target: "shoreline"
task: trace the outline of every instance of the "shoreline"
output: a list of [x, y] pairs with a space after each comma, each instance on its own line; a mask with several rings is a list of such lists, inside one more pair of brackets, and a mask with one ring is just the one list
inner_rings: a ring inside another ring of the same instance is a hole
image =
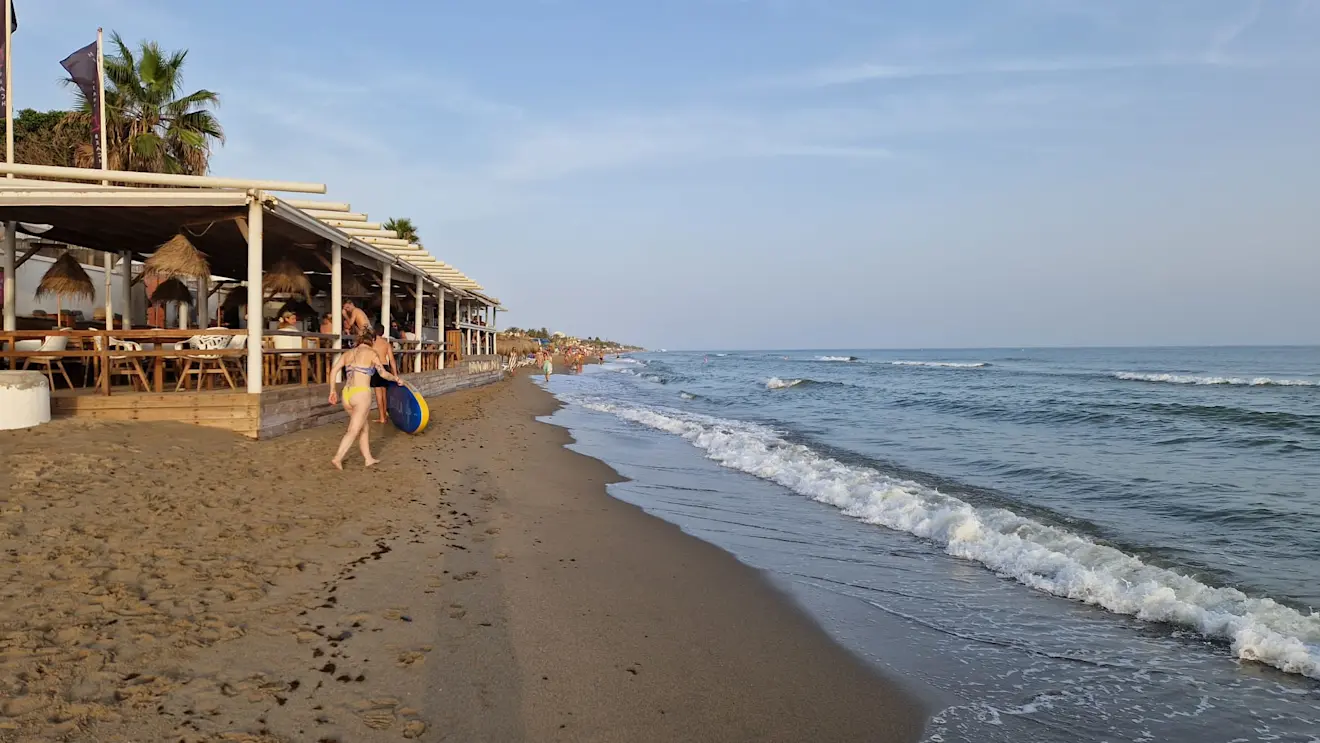
[[29, 431], [0, 433], [0, 521], [11, 550], [0, 579], [0, 739], [245, 741], [524, 740], [916, 741], [926, 721], [917, 702], [833, 641], [769, 581], [722, 550], [607, 494], [605, 485], [620, 478], [605, 464], [567, 449], [568, 431], [536, 420], [560, 404], [521, 373], [511, 380], [434, 399], [432, 430], [414, 439], [389, 428], [372, 428], [374, 452], [385, 461], [369, 472], [352, 456], [341, 474], [322, 462], [343, 431], [332, 425], [261, 443], [183, 425], [58, 422]]

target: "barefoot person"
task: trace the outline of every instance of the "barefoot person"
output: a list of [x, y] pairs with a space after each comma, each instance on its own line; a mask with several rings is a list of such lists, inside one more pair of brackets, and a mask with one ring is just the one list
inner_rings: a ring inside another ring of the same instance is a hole
[[[369, 380], [378, 375], [388, 380], [397, 381], [396, 377], [384, 368], [378, 355], [372, 347], [376, 337], [375, 332], [369, 326], [358, 334], [355, 347], [337, 359], [329, 376], [333, 381], [342, 368], [346, 373], [343, 394], [343, 406], [350, 416], [348, 428], [331, 463], [338, 469], [342, 469], [343, 459], [356, 437], [367, 467], [371, 466], [380, 461], [372, 456], [369, 446], [367, 421], [373, 397]], [[328, 402], [332, 405], [338, 403], [338, 395], [332, 381]]]
[[[377, 324], [375, 329], [376, 337], [373, 343], [372, 347], [386, 370], [397, 376], [398, 372], [392, 347], [389, 339], [384, 336], [383, 325]], [[387, 397], [386, 393], [387, 383], [379, 376], [372, 376], [370, 384], [374, 391], [378, 410], [377, 423], [383, 424], [387, 422]]]

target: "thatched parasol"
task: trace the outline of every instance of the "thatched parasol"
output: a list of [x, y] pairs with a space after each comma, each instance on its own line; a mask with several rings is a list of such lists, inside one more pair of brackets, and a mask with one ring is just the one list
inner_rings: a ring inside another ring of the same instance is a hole
[[224, 311], [230, 311], [246, 307], [247, 299], [247, 292], [245, 287], [237, 286], [227, 292], [227, 293], [219, 308]]
[[91, 302], [95, 296], [95, 288], [90, 278], [79, 262], [68, 252], [64, 252], [50, 267], [43, 276], [38, 285], [35, 296], [39, 300], [47, 296], [55, 295], [57, 302], [57, 326], [63, 322], [62, 309], [62, 299], [67, 298], [84, 298]]
[[159, 284], [152, 293], [150, 299], [151, 303], [158, 303], [177, 302], [191, 305], [193, 301], [193, 296], [186, 284], [177, 278], [169, 278]]
[[344, 298], [359, 298], [368, 296], [373, 292], [370, 292], [360, 279], [350, 272], [345, 272], [341, 278], [341, 293]]
[[286, 258], [275, 263], [271, 268], [266, 270], [262, 284], [263, 295], [268, 298], [280, 295], [306, 299], [310, 298], [312, 287], [303, 269], [295, 262]]
[[308, 319], [317, 319], [321, 316], [316, 310], [304, 301], [295, 299], [287, 302], [282, 306], [276, 314], [277, 317], [281, 316], [286, 312], [291, 312], [297, 316], [299, 320]]
[[144, 275], [162, 278], [188, 277], [195, 278], [210, 277], [210, 268], [205, 256], [193, 246], [191, 242], [182, 234], [178, 234], [160, 246], [153, 255], [144, 261]]

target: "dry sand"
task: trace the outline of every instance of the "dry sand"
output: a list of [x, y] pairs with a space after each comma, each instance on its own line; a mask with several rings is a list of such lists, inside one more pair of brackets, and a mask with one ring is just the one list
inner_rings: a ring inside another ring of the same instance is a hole
[[335, 425], [261, 443], [186, 425], [57, 422], [34, 430], [0, 433], [0, 741], [484, 741], [912, 741], [920, 734], [921, 713], [907, 697], [835, 645], [758, 575], [724, 553], [604, 493], [615, 474], [601, 463], [565, 450], [566, 431], [531, 420], [553, 409], [553, 398], [521, 379], [432, 400], [432, 428], [420, 438], [375, 426], [378, 470], [364, 470], [354, 451], [341, 474], [326, 463], [342, 430]]

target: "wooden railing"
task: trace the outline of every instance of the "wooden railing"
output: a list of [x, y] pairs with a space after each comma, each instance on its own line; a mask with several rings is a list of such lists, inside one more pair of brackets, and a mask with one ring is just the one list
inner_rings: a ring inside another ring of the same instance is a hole
[[[238, 389], [246, 384], [247, 360], [246, 330], [214, 329], [201, 330], [73, 330], [0, 332], [0, 368], [31, 369], [45, 372], [54, 391], [62, 381], [66, 387], [98, 388], [102, 394], [110, 394], [116, 377], [125, 377], [134, 390], [161, 392], [187, 390], [190, 378], [196, 377], [196, 388]], [[325, 384], [336, 355], [343, 351], [333, 347], [339, 336], [285, 331], [263, 331], [263, 386]], [[412, 373], [420, 365], [422, 372], [441, 368], [444, 344], [431, 341], [393, 340], [396, 369], [403, 374]], [[189, 341], [202, 336], [219, 336], [229, 341], [212, 340], [216, 348], [194, 348]], [[61, 337], [68, 338], [64, 349], [52, 351], [46, 340]]]

